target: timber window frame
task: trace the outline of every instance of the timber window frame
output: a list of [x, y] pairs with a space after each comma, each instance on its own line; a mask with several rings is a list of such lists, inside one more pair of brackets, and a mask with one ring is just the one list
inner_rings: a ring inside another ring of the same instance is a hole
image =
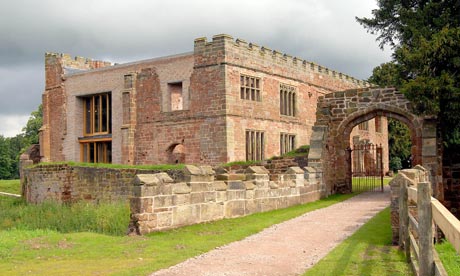
[[261, 79], [257, 77], [241, 74], [240, 77], [240, 99], [260, 102], [261, 100]]
[[83, 97], [83, 133], [85, 137], [90, 136], [107, 134], [111, 134], [111, 125], [112, 121], [111, 110], [111, 93], [103, 93]]
[[80, 159], [82, 162], [93, 163], [112, 163], [112, 153], [111, 155], [112, 147], [112, 138], [107, 138], [105, 139], [93, 139], [84, 141], [80, 141]]
[[80, 149], [80, 159], [82, 162], [97, 163], [112, 163], [112, 116], [111, 111], [112, 107], [111, 92], [95, 94], [80, 97], [83, 103], [83, 137], [79, 137]]
[[264, 160], [265, 156], [265, 134], [263, 131], [257, 130], [246, 130], [245, 132], [246, 150], [246, 161], [260, 161]]
[[279, 93], [280, 97], [280, 114], [282, 115], [295, 117], [297, 112], [296, 111], [296, 87], [286, 84], [280, 83]]
[[283, 155], [291, 151], [295, 150], [296, 146], [296, 140], [295, 142], [296, 135], [294, 134], [284, 133], [280, 133], [280, 155]]

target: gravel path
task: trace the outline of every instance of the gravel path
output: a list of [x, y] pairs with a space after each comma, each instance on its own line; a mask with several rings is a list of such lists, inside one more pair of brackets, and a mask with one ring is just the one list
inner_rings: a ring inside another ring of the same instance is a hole
[[391, 198], [387, 189], [384, 193], [376, 192], [363, 193], [350, 199], [329, 207], [310, 212], [285, 222], [270, 227], [256, 234], [239, 241], [217, 248], [209, 252], [185, 261], [172, 267], [158, 271], [151, 275], [184, 276], [196, 275], [207, 276], [239, 276], [248, 275], [255, 276], [259, 275], [268, 276], [280, 275], [284, 276], [291, 275], [300, 275], [316, 263], [337, 245], [353, 233], [361, 226], [380, 211], [389, 205]]

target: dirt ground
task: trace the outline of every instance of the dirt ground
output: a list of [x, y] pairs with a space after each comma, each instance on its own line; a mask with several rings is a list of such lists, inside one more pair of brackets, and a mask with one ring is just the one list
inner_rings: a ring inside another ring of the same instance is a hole
[[209, 276], [241, 276], [248, 275], [252, 276], [299, 275], [315, 264], [337, 245], [352, 234], [361, 226], [380, 211], [390, 205], [389, 189], [384, 192], [372, 192], [364, 193], [332, 206], [307, 213], [291, 220], [272, 226], [243, 240], [231, 243], [166, 269], [161, 270], [150, 275], [155, 276], [165, 275], [170, 276], [188, 276], [192, 275]]

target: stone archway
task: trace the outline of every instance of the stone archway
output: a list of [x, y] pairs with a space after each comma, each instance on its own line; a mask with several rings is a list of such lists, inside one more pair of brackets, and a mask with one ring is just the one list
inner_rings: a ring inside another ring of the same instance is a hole
[[350, 134], [354, 126], [378, 116], [383, 116], [396, 119], [406, 124], [411, 131], [413, 165], [420, 164], [431, 171], [430, 180], [433, 186], [434, 196], [442, 199], [441, 157], [436, 128], [436, 118], [416, 116], [412, 111], [411, 103], [398, 91], [393, 88], [365, 88], [331, 93], [319, 99], [317, 110], [317, 120], [313, 129], [310, 145], [309, 166], [315, 167], [323, 172], [323, 196], [335, 193], [339, 187], [350, 190], [351, 186], [350, 163], [346, 156], [346, 150], [350, 145]]

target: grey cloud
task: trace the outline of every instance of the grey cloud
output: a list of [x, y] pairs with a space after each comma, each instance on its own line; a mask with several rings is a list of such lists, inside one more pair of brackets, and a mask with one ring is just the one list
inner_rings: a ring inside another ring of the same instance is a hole
[[250, 0], [199, 0], [187, 1], [133, 0], [129, 1], [97, 0], [64, 1], [60, 0], [17, 0], [0, 2], [0, 69], [4, 76], [0, 81], [0, 95], [19, 108], [13, 108], [4, 102], [0, 103], [0, 115], [19, 113], [28, 115], [39, 103], [44, 84], [43, 73], [44, 52], [60, 52], [116, 62], [122, 62], [192, 51], [194, 38], [205, 36], [209, 38], [216, 34], [225, 33], [301, 58], [312, 61], [361, 79], [368, 78], [374, 67], [389, 59], [389, 55], [380, 51], [374, 37], [370, 35], [355, 21], [354, 17], [368, 15], [376, 3], [368, 0]]

